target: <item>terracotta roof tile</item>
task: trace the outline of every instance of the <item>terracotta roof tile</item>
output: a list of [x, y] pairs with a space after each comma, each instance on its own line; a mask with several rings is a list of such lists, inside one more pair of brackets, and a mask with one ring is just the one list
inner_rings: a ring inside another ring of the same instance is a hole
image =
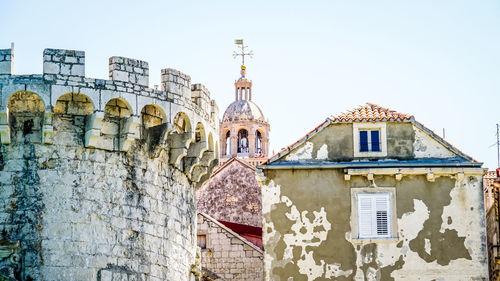
[[367, 104], [346, 112], [339, 114], [340, 115], [330, 117], [331, 121], [336, 123], [345, 122], [382, 121], [395, 121], [412, 120], [413, 116], [408, 114], [400, 113], [390, 109], [382, 107], [372, 103], [367, 103]]

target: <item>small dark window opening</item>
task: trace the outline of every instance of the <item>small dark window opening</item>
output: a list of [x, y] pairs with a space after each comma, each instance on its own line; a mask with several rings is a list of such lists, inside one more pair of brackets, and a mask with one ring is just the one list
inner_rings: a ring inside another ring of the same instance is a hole
[[24, 121], [23, 126], [23, 136], [25, 136], [32, 133], [32, 130], [34, 126], [34, 123], [32, 119], [31, 119]]
[[198, 128], [195, 133], [195, 142], [200, 142], [201, 140], [201, 132]]
[[206, 235], [197, 235], [197, 245], [202, 249], [206, 249]]

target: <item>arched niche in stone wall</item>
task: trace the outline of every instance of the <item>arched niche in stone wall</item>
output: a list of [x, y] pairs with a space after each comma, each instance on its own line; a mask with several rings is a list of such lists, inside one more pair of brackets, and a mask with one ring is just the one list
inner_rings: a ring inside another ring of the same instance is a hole
[[164, 111], [160, 106], [152, 104], [148, 104], [143, 107], [141, 111], [141, 130], [140, 128], [141, 139], [145, 139], [151, 150], [158, 145], [161, 141], [163, 134], [167, 129], [167, 120], [166, 115]]
[[[170, 149], [170, 155], [169, 162], [179, 167], [186, 166], [181, 163], [182, 159], [188, 154], [188, 149], [190, 145], [194, 140], [191, 127], [191, 122], [189, 118], [186, 113], [182, 112], [178, 112], [174, 117], [172, 126], [174, 126], [168, 137]], [[187, 166], [192, 167], [192, 165], [187, 165]]]
[[164, 111], [160, 106], [152, 104], [147, 104], [149, 105], [145, 105], [141, 111], [141, 126], [145, 128], [150, 128], [162, 125], [162, 124], [166, 123], [166, 115]]
[[172, 133], [177, 134], [191, 133], [191, 123], [189, 118], [186, 113], [182, 112], [178, 112], [175, 116], [174, 118], [173, 125], [173, 129]]
[[120, 150], [126, 140], [129, 129], [132, 113], [130, 105], [122, 98], [113, 98], [104, 106], [104, 117], [102, 122], [101, 135], [101, 148], [109, 150]]
[[213, 134], [211, 133], [210, 132], [207, 140], [208, 142], [208, 150], [213, 151], [215, 151], [214, 144]]
[[194, 141], [190, 143], [187, 152], [187, 156], [183, 160], [183, 166], [185, 172], [191, 175], [196, 167], [200, 165], [203, 157], [209, 157], [209, 155], [205, 155], [209, 149], [207, 146], [207, 140], [206, 133], [204, 125], [200, 122], [198, 122], [195, 128], [194, 135]]
[[219, 157], [219, 143], [217, 140], [215, 143], [215, 158], [218, 159]]
[[45, 105], [41, 98], [35, 92], [21, 91], [13, 94], [9, 97], [7, 105], [8, 111], [8, 117], [11, 139], [12, 143], [21, 143], [26, 142], [41, 143], [43, 138], [43, 131], [44, 119]]
[[206, 134], [205, 129], [202, 123], [200, 122], [198, 122], [196, 127], [195, 130], [195, 143], [204, 142], [206, 142]]
[[94, 113], [94, 105], [91, 99], [87, 96], [81, 93], [67, 93], [62, 95], [58, 98], [54, 107], [53, 108], [54, 118], [53, 123], [55, 132], [59, 136], [54, 140], [55, 142], [62, 141], [67, 142], [67, 138], [72, 138], [74, 143], [80, 145], [84, 143], [85, 133], [89, 124], [91, 115]]

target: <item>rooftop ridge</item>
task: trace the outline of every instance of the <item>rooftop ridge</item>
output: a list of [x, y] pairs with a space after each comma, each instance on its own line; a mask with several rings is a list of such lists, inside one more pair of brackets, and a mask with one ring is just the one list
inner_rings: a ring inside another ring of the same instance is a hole
[[394, 110], [380, 106], [376, 104], [367, 102], [365, 105], [360, 105], [360, 106], [337, 115], [333, 115], [328, 118], [333, 122], [365, 122], [388, 121], [410, 121], [414, 119], [413, 115], [398, 112]]

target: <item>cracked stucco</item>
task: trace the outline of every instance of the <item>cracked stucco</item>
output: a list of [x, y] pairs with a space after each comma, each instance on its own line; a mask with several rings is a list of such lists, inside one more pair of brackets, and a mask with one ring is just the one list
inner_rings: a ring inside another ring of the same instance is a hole
[[[404, 177], [399, 184], [387, 177], [374, 178], [378, 186], [383, 186], [389, 183], [395, 184], [398, 191], [397, 208], [398, 213], [397, 226], [397, 239], [376, 243], [372, 241], [349, 241], [350, 227], [339, 236], [336, 232], [346, 226], [335, 204], [327, 204], [323, 201], [316, 200], [316, 204], [311, 204], [311, 200], [332, 195], [327, 189], [332, 190], [332, 184], [341, 173], [334, 173], [333, 177], [326, 176], [320, 171], [288, 171], [283, 175], [273, 174], [268, 177], [273, 179], [263, 185], [263, 199], [265, 262], [266, 280], [286, 280], [291, 277], [295, 280], [324, 280], [328, 278], [336, 280], [419, 280], [478, 280], [487, 275], [484, 247], [482, 238], [484, 230], [481, 218], [481, 213], [476, 210], [482, 206], [479, 182], [480, 176], [466, 176], [462, 182], [449, 177], [440, 177], [434, 182], [427, 182], [425, 175]], [[312, 178], [321, 178], [326, 184], [318, 187]], [[318, 194], [310, 189], [311, 185], [324, 190]], [[352, 184], [360, 185], [365, 184], [363, 180], [355, 179]], [[331, 257], [332, 253], [343, 257], [336, 261]], [[349, 192], [348, 186], [344, 185], [337, 188]], [[449, 194], [449, 198], [444, 200], [433, 199], [447, 197], [439, 194]], [[283, 221], [277, 221], [278, 216], [283, 216]], [[335, 244], [345, 245], [336, 249]], [[410, 192], [407, 189], [418, 189]]]
[[413, 146], [414, 154], [416, 158], [446, 158], [455, 157], [456, 155], [445, 147], [433, 139], [427, 134], [417, 127], [413, 126], [415, 134], [415, 140]]

